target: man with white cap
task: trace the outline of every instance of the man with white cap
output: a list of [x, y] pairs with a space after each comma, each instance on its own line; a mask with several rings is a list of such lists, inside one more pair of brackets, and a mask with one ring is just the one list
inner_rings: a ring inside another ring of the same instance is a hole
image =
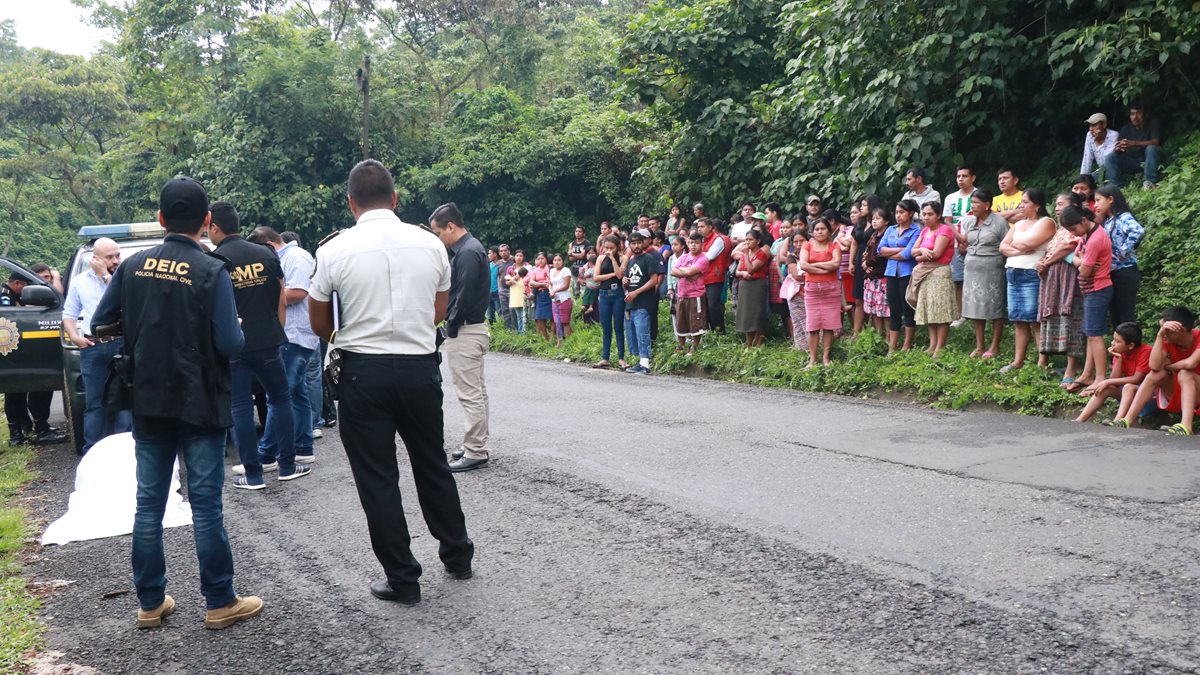
[[1109, 154], [1113, 152], [1119, 139], [1119, 135], [1117, 131], [1109, 129], [1107, 117], [1102, 113], [1097, 113], [1087, 118], [1088, 131], [1085, 136], [1083, 154], [1080, 170], [1080, 174], [1091, 174], [1098, 179], [1098, 172], [1104, 165]]

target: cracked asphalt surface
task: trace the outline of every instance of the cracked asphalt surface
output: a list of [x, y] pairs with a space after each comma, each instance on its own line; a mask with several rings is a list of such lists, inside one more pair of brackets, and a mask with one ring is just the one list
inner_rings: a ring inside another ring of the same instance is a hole
[[[1196, 672], [1200, 667], [1200, 441], [998, 414], [956, 413], [680, 378], [633, 376], [491, 353], [487, 363], [492, 412], [492, 465], [457, 478], [476, 549], [475, 579], [455, 582], [441, 571], [434, 541], [423, 527], [409, 475], [401, 479], [416, 555], [426, 566], [421, 604], [409, 608], [372, 599], [366, 585], [380, 575], [336, 428], [318, 442], [314, 476], [257, 492], [226, 490], [226, 523], [234, 549], [237, 591], [265, 598], [263, 615], [224, 631], [205, 631], [190, 527], [166, 530], [169, 588], [179, 607], [160, 629], [135, 631], [127, 536], [40, 550], [26, 571], [32, 580], [73, 580], [45, 601], [50, 647], [102, 672], [212, 673], [241, 672], [328, 673], [788, 672], [955, 673]], [[47, 520], [61, 515], [73, 484], [75, 458], [64, 445], [43, 454], [30, 500]], [[447, 440], [461, 436], [460, 412], [447, 376], [445, 403]]]

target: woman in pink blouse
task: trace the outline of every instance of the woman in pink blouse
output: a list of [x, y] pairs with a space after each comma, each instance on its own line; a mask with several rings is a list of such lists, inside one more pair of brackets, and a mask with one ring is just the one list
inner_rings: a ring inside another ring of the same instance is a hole
[[909, 296], [915, 295], [915, 317], [917, 325], [927, 325], [930, 346], [925, 351], [936, 359], [945, 346], [949, 329], [949, 324], [957, 318], [956, 291], [949, 266], [955, 251], [953, 243], [955, 238], [954, 230], [942, 221], [941, 204], [935, 200], [922, 205], [920, 215], [924, 226], [912, 251], [913, 257], [917, 262], [910, 285]]

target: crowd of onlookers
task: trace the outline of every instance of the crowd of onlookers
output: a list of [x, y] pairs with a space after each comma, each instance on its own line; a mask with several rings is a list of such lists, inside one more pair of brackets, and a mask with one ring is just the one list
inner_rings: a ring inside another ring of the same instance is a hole
[[[617, 365], [628, 372], [650, 373], [651, 345], [658, 339], [658, 301], [668, 301], [677, 354], [693, 355], [707, 332], [725, 332], [727, 302], [747, 349], [762, 344], [773, 322], [807, 358], [809, 368], [830, 364], [832, 342], [871, 329], [886, 337], [889, 353], [912, 349], [918, 325], [929, 335], [925, 351], [936, 359], [945, 348], [950, 329], [970, 322], [976, 342], [970, 358], [991, 359], [999, 355], [1005, 322], [1015, 325], [1015, 349], [1001, 374], [1024, 368], [1032, 345], [1040, 368], [1048, 368], [1050, 356], [1066, 356], [1060, 386], [1091, 398], [1080, 420], [1088, 419], [1108, 396], [1122, 400], [1115, 424], [1128, 426], [1152, 403], [1175, 412], [1195, 409], [1196, 383], [1191, 369], [1200, 365], [1200, 332], [1190, 311], [1177, 306], [1165, 313], [1153, 347], [1144, 343], [1134, 315], [1141, 281], [1136, 252], [1144, 232], [1119, 185], [1131, 171], [1144, 173], [1143, 188], [1154, 188], [1162, 158], [1160, 132], [1136, 103], [1130, 109], [1131, 122], [1120, 133], [1109, 131], [1103, 114], [1089, 117], [1082, 172], [1068, 189], [1052, 195], [1036, 187], [1022, 189], [1020, 175], [1010, 167], [998, 171], [996, 192], [978, 184], [973, 166], [957, 166], [954, 191], [943, 198], [918, 167], [905, 172], [907, 191], [894, 206], [871, 194], [859, 196], [845, 211], [828, 209], [819, 195], [808, 196], [803, 213], [786, 215], [778, 203], [745, 203], [732, 218], [712, 218], [698, 202], [687, 216], [677, 204], [664, 219], [642, 213], [629, 229], [603, 221], [595, 241], [579, 226], [565, 253], [527, 255], [504, 244], [489, 249], [493, 281], [489, 318], [523, 334], [531, 324], [541, 337], [560, 342], [570, 335], [573, 317], [602, 326], [602, 357], [593, 367], [611, 368], [614, 343]], [[1191, 413], [1168, 431], [1191, 434]]]

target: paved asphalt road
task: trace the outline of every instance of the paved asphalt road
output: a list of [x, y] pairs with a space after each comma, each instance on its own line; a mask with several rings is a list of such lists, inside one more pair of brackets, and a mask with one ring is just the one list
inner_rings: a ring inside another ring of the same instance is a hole
[[[1005, 415], [953, 413], [676, 378], [636, 376], [494, 354], [487, 360], [493, 426], [493, 464], [458, 479], [477, 553], [474, 579], [460, 583], [444, 576], [417, 509], [410, 476], [402, 483], [417, 556], [427, 565], [421, 605], [405, 607], [372, 599], [366, 585], [380, 574], [336, 432], [318, 442], [314, 476], [259, 492], [226, 491], [226, 522], [234, 548], [238, 591], [265, 597], [262, 617], [221, 632], [205, 632], [190, 527], [167, 530], [170, 590], [180, 607], [160, 630], [134, 630], [135, 599], [129, 590], [128, 536], [46, 548], [28, 569], [33, 579], [74, 581], [46, 600], [50, 647], [67, 653], [63, 660], [108, 672], [211, 673], [870, 672], [1193, 672], [1200, 667], [1200, 441]], [[34, 497], [47, 518], [62, 513], [73, 477], [73, 456], [63, 446], [45, 455]], [[447, 381], [447, 439], [460, 434], [460, 411]]]

